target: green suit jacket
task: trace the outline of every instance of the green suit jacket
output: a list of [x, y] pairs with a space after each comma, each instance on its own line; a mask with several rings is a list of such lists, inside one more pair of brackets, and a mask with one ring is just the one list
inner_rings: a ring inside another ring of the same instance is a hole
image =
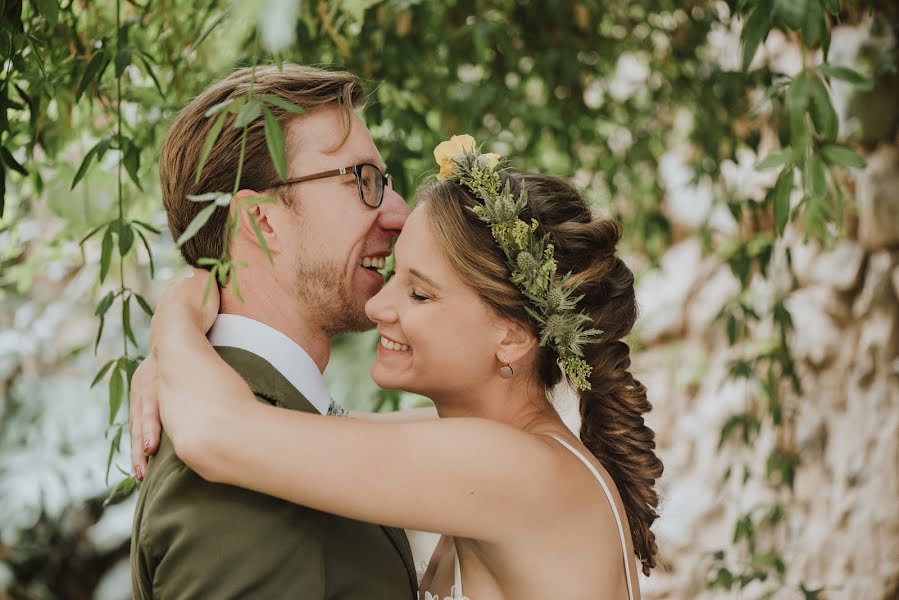
[[[415, 597], [417, 582], [410, 547], [403, 531], [336, 516], [244, 489], [205, 481], [178, 459], [168, 438], [163, 435], [158, 452], [152, 459], [140, 490], [134, 520], [131, 549], [133, 598], [140, 599], [225, 599], [229, 598], [326, 600], [407, 600]], [[318, 412], [276, 369], [259, 356], [238, 348], [218, 347], [218, 354], [246, 379], [259, 400], [294, 410]], [[327, 455], [299, 456], [295, 460], [327, 460]]]

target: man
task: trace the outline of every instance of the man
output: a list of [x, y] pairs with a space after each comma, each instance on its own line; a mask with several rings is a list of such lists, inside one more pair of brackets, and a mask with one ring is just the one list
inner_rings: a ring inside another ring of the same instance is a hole
[[[241, 151], [241, 130], [233, 128], [234, 114], [229, 114], [220, 137], [207, 158], [199, 184], [194, 183], [201, 148], [214, 119], [203, 116], [210, 107], [253, 90], [257, 98], [269, 93], [306, 110], [302, 116], [270, 106], [285, 130], [288, 182], [280, 182], [267, 149], [262, 118], [248, 127], [241, 181], [230, 210], [240, 222], [230, 248], [232, 258], [249, 264], [238, 272], [242, 302], [229, 284], [221, 292], [221, 313], [209, 335], [220, 356], [243, 376], [259, 400], [296, 410], [328, 412], [330, 397], [321, 375], [329, 358], [330, 340], [335, 334], [371, 328], [363, 306], [384, 284], [379, 272], [409, 212], [404, 202], [391, 188], [382, 159], [355, 110], [364, 100], [360, 81], [350, 74], [292, 65], [241, 70], [203, 92], [177, 115], [161, 151], [160, 168], [163, 198], [172, 235], [177, 239], [204, 205], [188, 201], [185, 196], [232, 189]], [[238, 488], [206, 482], [182, 464], [164, 435], [145, 473], [139, 441], [156, 437], [141, 431], [137, 415], [132, 415], [133, 459], [138, 479], [143, 479], [135, 515], [131, 555], [134, 598], [273, 598], [391, 600], [414, 597], [417, 582], [408, 543], [402, 531], [331, 515]], [[201, 257], [221, 257], [228, 208], [221, 208], [181, 250], [186, 261], [195, 267]], [[272, 256], [270, 262], [248, 217], [253, 216]], [[252, 196], [263, 193], [278, 197], [279, 202], [252, 204]], [[327, 461], [327, 456], [296, 456], [296, 460]], [[240, 215], [234, 207], [245, 199], [248, 209]], [[143, 451], [155, 452], [152, 441]]]

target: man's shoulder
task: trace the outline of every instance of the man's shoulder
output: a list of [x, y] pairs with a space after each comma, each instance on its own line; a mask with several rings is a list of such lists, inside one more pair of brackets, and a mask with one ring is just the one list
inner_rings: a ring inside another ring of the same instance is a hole
[[264, 358], [246, 349], [228, 346], [215, 346], [215, 350], [223, 360], [237, 372], [246, 382], [259, 400], [277, 406], [303, 412], [318, 413], [314, 405], [274, 366]]

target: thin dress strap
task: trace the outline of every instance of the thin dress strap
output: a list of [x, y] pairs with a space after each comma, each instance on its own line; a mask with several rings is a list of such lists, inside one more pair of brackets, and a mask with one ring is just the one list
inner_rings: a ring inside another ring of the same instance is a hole
[[622, 520], [609, 487], [593, 464], [584, 457], [581, 453], [568, 443], [562, 439], [554, 435], [549, 435], [559, 442], [578, 458], [581, 462], [585, 464], [600, 484], [607, 497], [612, 509], [617, 526], [622, 548], [629, 599], [634, 600], [634, 596], [628, 558], [628, 554]]
[[461, 569], [457, 550], [455, 544], [455, 539], [453, 539], [454, 567], [454, 585], [451, 591], [453, 600], [467, 600], [462, 591]]

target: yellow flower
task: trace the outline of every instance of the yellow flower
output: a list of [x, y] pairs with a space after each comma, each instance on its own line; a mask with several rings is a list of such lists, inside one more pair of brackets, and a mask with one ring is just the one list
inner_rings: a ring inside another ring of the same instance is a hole
[[485, 154], [481, 154], [478, 158], [482, 165], [488, 169], [492, 169], [496, 167], [500, 160], [501, 156], [495, 153], [489, 153]]
[[464, 133], [463, 135], [453, 136], [449, 141], [445, 141], [439, 144], [434, 150], [434, 157], [440, 168], [440, 171], [437, 177], [438, 181], [443, 181], [453, 174], [454, 163], [454, 159], [461, 156], [466, 152], [474, 153], [476, 150], [476, 143], [473, 137]]

